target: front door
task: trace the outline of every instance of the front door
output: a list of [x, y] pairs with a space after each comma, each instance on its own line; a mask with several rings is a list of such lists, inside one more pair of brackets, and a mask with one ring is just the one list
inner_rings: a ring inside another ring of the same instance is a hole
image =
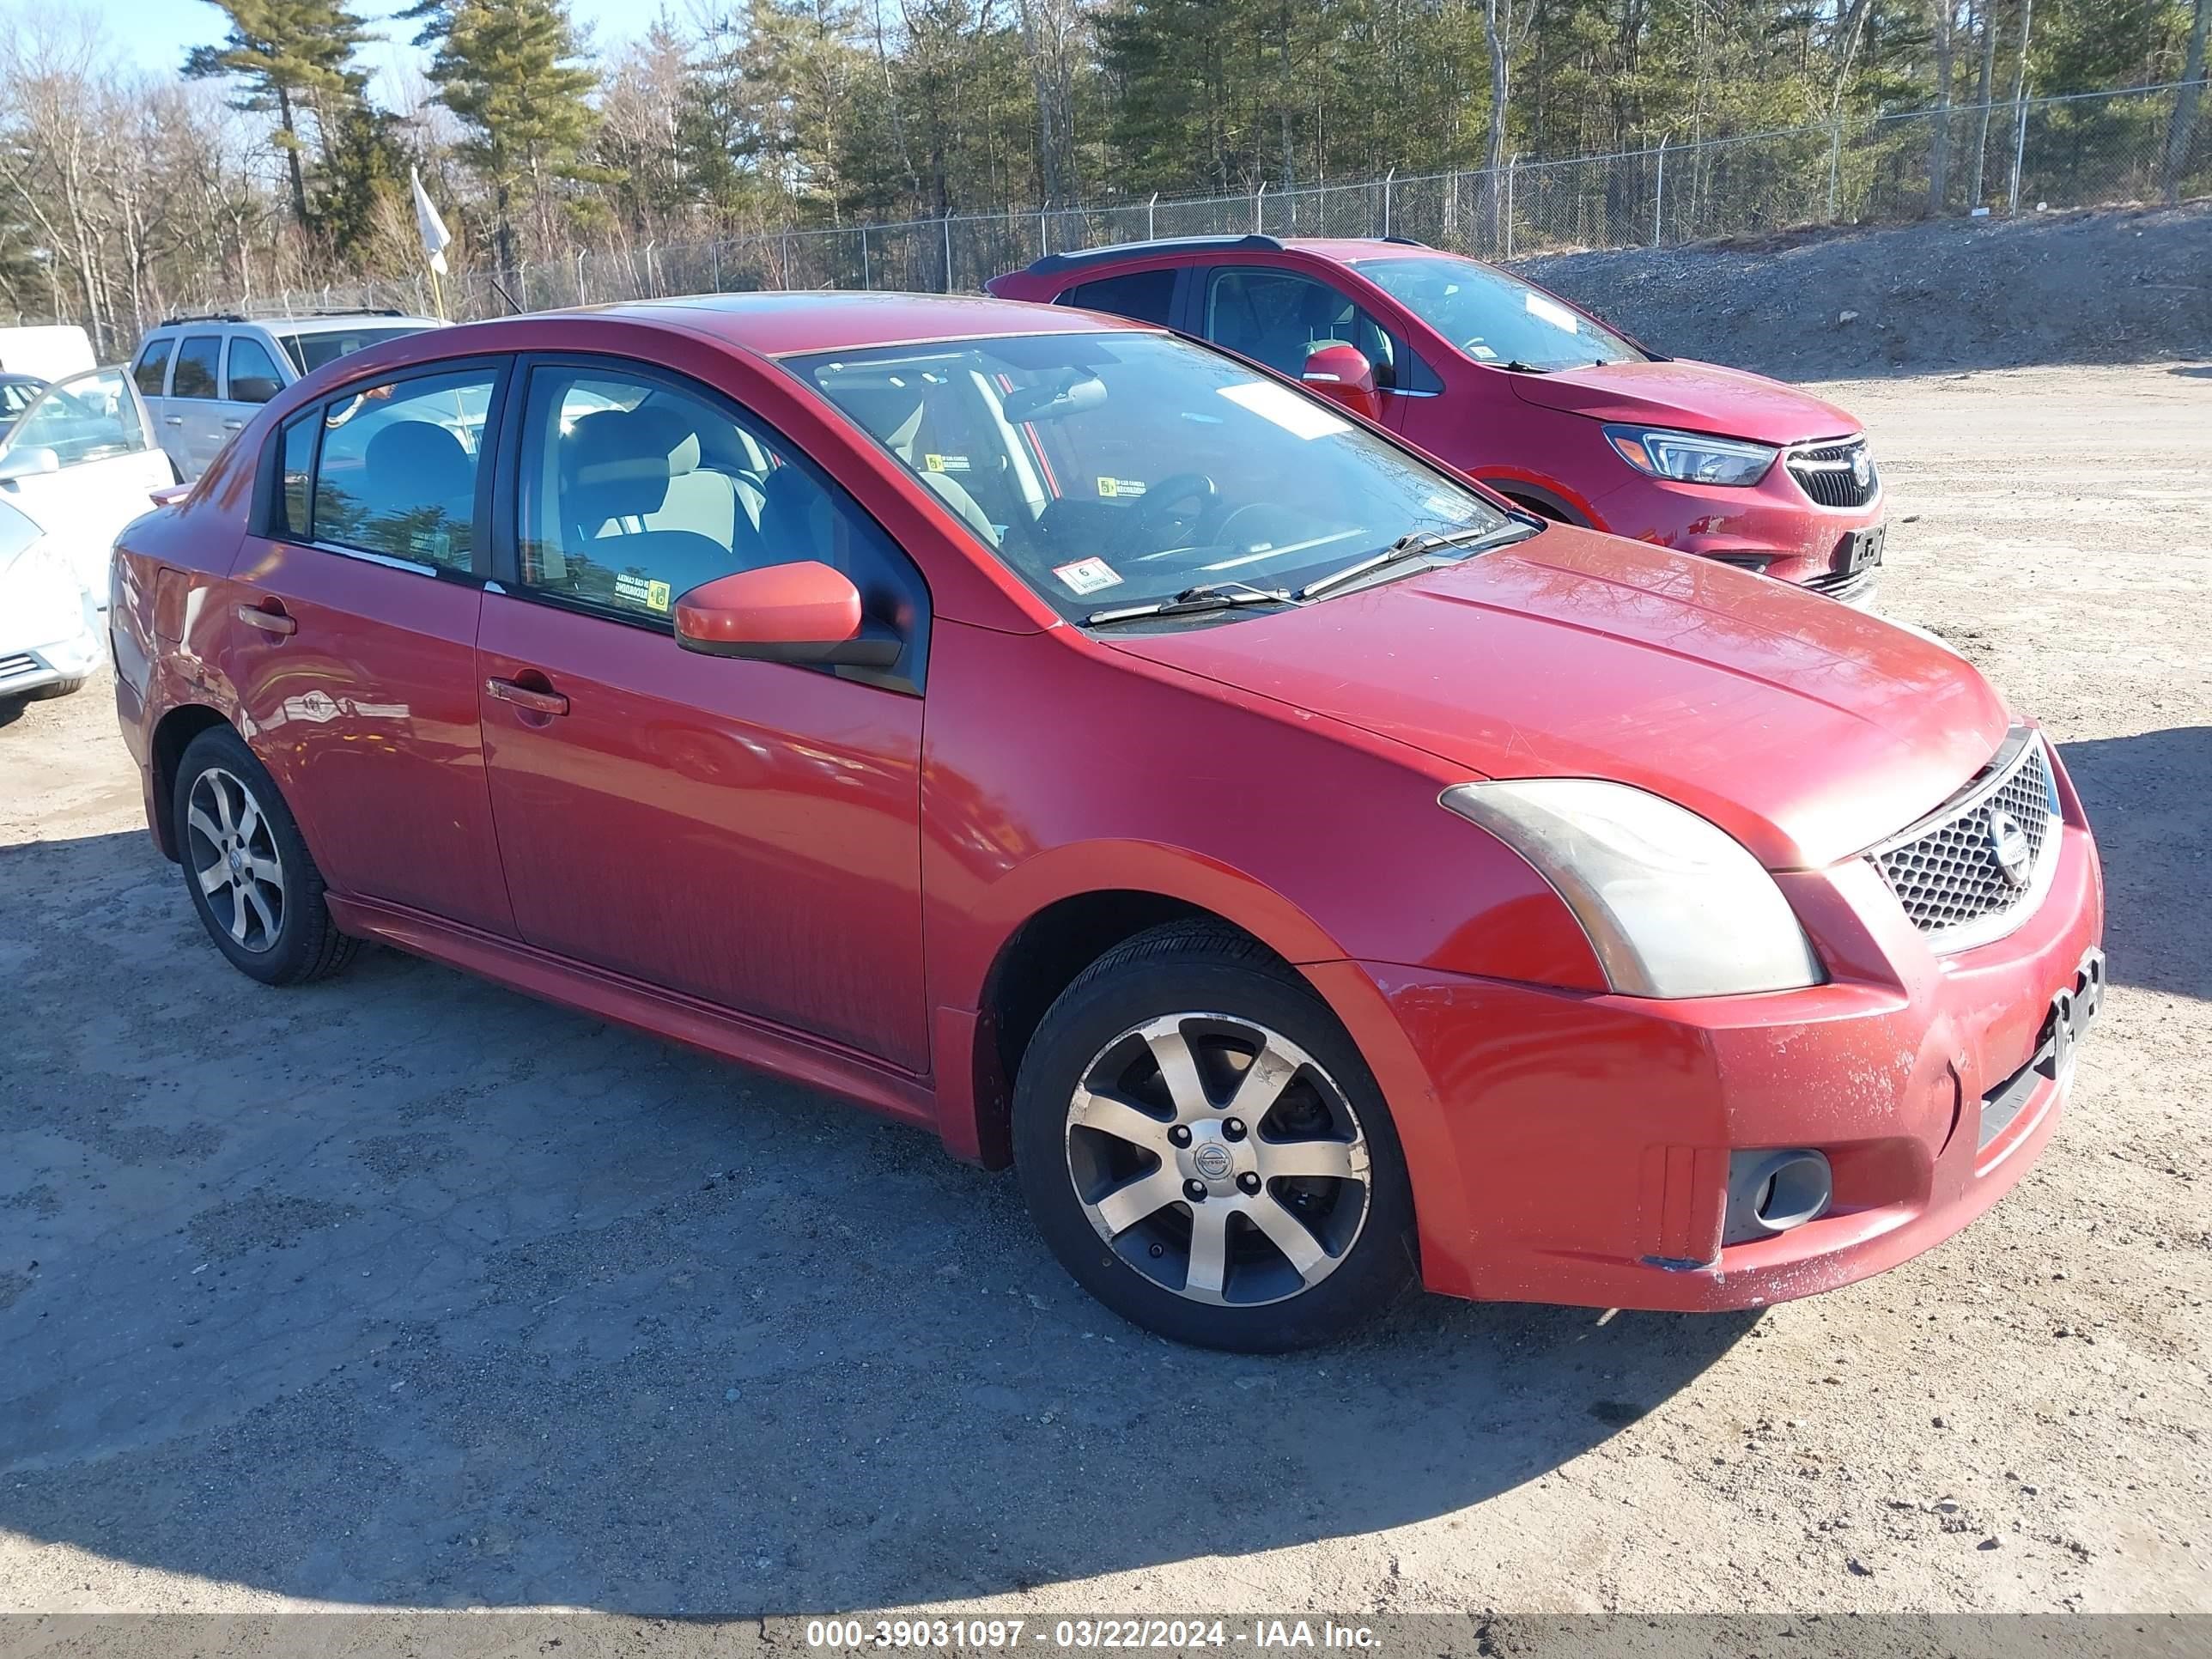
[[[921, 945], [919, 665], [926, 650], [927, 593], [904, 553], [830, 480], [719, 395], [643, 368], [542, 365], [531, 372], [523, 397], [514, 495], [519, 521], [512, 592], [487, 594], [479, 641], [482, 716], [500, 846], [519, 933], [541, 948], [848, 1046], [918, 1073], [928, 1066]], [[694, 586], [734, 569], [817, 558], [851, 574], [872, 611], [906, 633], [911, 665], [885, 677], [695, 654], [677, 646], [670, 621], [675, 600]]]
[[283, 478], [264, 521], [246, 541], [221, 602], [233, 608], [225, 666], [235, 684], [256, 754], [276, 776], [325, 878], [340, 893], [383, 901], [500, 934], [514, 933], [491, 819], [477, 704], [476, 638], [484, 595], [477, 568], [489, 471], [477, 461], [501, 371], [494, 364], [409, 374], [308, 407], [285, 424], [276, 441]]
[[0, 495], [38, 523], [51, 541], [66, 555], [80, 581], [103, 611], [108, 606], [110, 565], [114, 541], [125, 525], [151, 507], [150, 492], [172, 483], [168, 459], [154, 441], [150, 421], [125, 369], [112, 367], [69, 377], [42, 392], [0, 445]]

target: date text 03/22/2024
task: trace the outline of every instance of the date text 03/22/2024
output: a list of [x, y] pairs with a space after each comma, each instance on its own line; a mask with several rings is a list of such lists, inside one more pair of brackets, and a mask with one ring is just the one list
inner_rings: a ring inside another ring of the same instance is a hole
[[805, 1635], [807, 1648], [834, 1652], [1017, 1649], [1033, 1644], [1073, 1651], [1173, 1651], [1243, 1647], [1260, 1650], [1364, 1650], [1375, 1648], [1375, 1633], [1366, 1626], [1337, 1623], [1327, 1618], [1167, 1619], [1107, 1617], [1033, 1620], [1024, 1619], [818, 1619], [807, 1620]]

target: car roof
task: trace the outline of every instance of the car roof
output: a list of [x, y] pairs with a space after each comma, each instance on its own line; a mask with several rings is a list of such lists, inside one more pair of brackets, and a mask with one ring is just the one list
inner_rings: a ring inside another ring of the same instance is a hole
[[1120, 265], [1198, 254], [1236, 255], [1256, 252], [1297, 252], [1341, 264], [1382, 257], [1436, 255], [1443, 252], [1402, 237], [1358, 238], [1282, 237], [1256, 233], [1155, 239], [1096, 246], [1042, 256], [1025, 268], [1026, 273], [1042, 276], [1065, 276], [1081, 271], [1103, 271]]
[[[982, 296], [911, 294], [886, 291], [809, 290], [707, 295], [532, 313], [442, 331], [425, 348], [439, 356], [471, 349], [478, 329], [524, 338], [557, 328], [563, 320], [602, 319], [684, 330], [763, 356], [1050, 333], [1162, 331], [1122, 319]], [[486, 338], [481, 349], [518, 349]]]

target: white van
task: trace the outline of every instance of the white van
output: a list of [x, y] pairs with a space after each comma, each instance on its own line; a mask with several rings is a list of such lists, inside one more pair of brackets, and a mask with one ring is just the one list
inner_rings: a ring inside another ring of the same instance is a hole
[[132, 366], [132, 379], [154, 416], [155, 433], [183, 481], [195, 480], [257, 410], [284, 386], [342, 356], [399, 337], [445, 325], [396, 312], [353, 312], [254, 319], [233, 313], [169, 319], [144, 336]]

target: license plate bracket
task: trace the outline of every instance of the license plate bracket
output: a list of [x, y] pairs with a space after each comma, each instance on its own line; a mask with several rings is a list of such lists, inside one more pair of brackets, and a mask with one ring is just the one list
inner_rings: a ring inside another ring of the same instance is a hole
[[1853, 576], [1880, 566], [1883, 561], [1887, 527], [1885, 524], [1847, 533], [1839, 544], [1834, 561], [1834, 568], [1840, 575]]

